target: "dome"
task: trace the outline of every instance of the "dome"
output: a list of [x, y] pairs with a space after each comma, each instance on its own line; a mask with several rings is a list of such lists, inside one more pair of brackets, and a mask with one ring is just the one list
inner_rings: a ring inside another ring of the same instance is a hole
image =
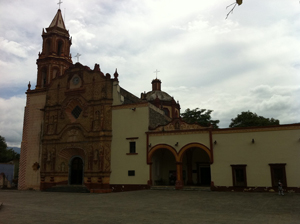
[[161, 100], [162, 101], [172, 101], [173, 99], [170, 95], [165, 92], [158, 90], [154, 90], [149, 92], [146, 94], [146, 96], [147, 101], [152, 101], [156, 99], [157, 98]]

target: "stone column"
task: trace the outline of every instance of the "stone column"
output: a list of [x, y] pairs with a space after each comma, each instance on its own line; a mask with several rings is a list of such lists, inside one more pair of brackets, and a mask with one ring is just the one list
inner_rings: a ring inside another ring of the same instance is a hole
[[187, 185], [193, 185], [192, 172], [192, 152], [193, 151], [190, 150], [186, 151], [187, 161]]
[[176, 180], [175, 189], [182, 189], [183, 187], [182, 172], [182, 162], [176, 162], [176, 174], [177, 178]]

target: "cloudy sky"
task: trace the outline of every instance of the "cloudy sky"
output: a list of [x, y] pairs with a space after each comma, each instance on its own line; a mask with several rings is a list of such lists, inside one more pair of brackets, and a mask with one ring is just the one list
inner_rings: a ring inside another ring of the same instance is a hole
[[[80, 63], [93, 68], [95, 63], [99, 63], [103, 72], [113, 74], [116, 68], [118, 69], [120, 85], [137, 96], [142, 92], [151, 90], [151, 82], [155, 77], [154, 70], [159, 69], [158, 77], [162, 82], [162, 90], [168, 93], [181, 103], [181, 113], [187, 108], [201, 108], [213, 110], [212, 119], [219, 119], [221, 128], [228, 127], [232, 118], [243, 111], [252, 111], [263, 117], [279, 119], [281, 124], [300, 123], [300, 5], [298, 0], [274, 0], [270, 1], [252, 0], [244, 0], [242, 6], [237, 6], [229, 17], [225, 19], [230, 9], [225, 8], [235, 0], [209, 0], [205, 1], [193, 0], [86, 0], [62, 0], [61, 10], [65, 18], [65, 23], [73, 41], [71, 48], [74, 64], [77, 60], [74, 55], [81, 53]], [[19, 146], [22, 138], [22, 129], [27, 85], [29, 81], [35, 87], [37, 71], [36, 60], [42, 48], [42, 29], [49, 26], [58, 9], [58, 0], [41, 1], [37, 0], [0, 0], [0, 69], [1, 73], [0, 86], [0, 135], [5, 137], [9, 146]]]

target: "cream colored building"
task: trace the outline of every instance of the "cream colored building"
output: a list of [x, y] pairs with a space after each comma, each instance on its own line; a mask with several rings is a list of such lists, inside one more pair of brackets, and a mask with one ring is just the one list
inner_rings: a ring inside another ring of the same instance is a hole
[[46, 190], [57, 189], [59, 185], [64, 187], [81, 186], [92, 192], [105, 192], [147, 189], [153, 186], [174, 186], [177, 190], [189, 186], [206, 186], [213, 190], [248, 191], [273, 191], [277, 189], [277, 183], [280, 178], [286, 190], [300, 192], [300, 179], [297, 173], [300, 169], [300, 124], [247, 128], [215, 129], [194, 124], [187, 124], [180, 117], [180, 105], [175, 99], [161, 89], [161, 80], [155, 78], [152, 82], [152, 90], [141, 94], [140, 98], [120, 87], [117, 70], [113, 75], [103, 73], [97, 63], [93, 69], [79, 63], [73, 64], [70, 55], [71, 38], [64, 24], [60, 9], [53, 20], [42, 34], [43, 42], [42, 50], [37, 61], [37, 85], [32, 89], [28, 84], [27, 97], [24, 118], [19, 177], [19, 190], [29, 189]]

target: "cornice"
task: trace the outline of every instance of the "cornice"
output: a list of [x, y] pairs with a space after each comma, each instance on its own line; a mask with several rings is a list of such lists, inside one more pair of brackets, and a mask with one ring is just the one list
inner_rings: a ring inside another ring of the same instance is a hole
[[215, 134], [235, 133], [239, 133], [254, 132], [263, 132], [272, 131], [291, 130], [300, 130], [300, 123], [295, 123], [297, 124], [279, 125], [273, 126], [255, 127], [239, 128], [235, 128], [217, 129], [212, 129], [212, 133]]
[[146, 107], [150, 104], [147, 102], [142, 102], [140, 103], [134, 103], [130, 104], [116, 105], [112, 106], [113, 111], [114, 110], [121, 109], [129, 109], [133, 107], [139, 108], [140, 107]]

